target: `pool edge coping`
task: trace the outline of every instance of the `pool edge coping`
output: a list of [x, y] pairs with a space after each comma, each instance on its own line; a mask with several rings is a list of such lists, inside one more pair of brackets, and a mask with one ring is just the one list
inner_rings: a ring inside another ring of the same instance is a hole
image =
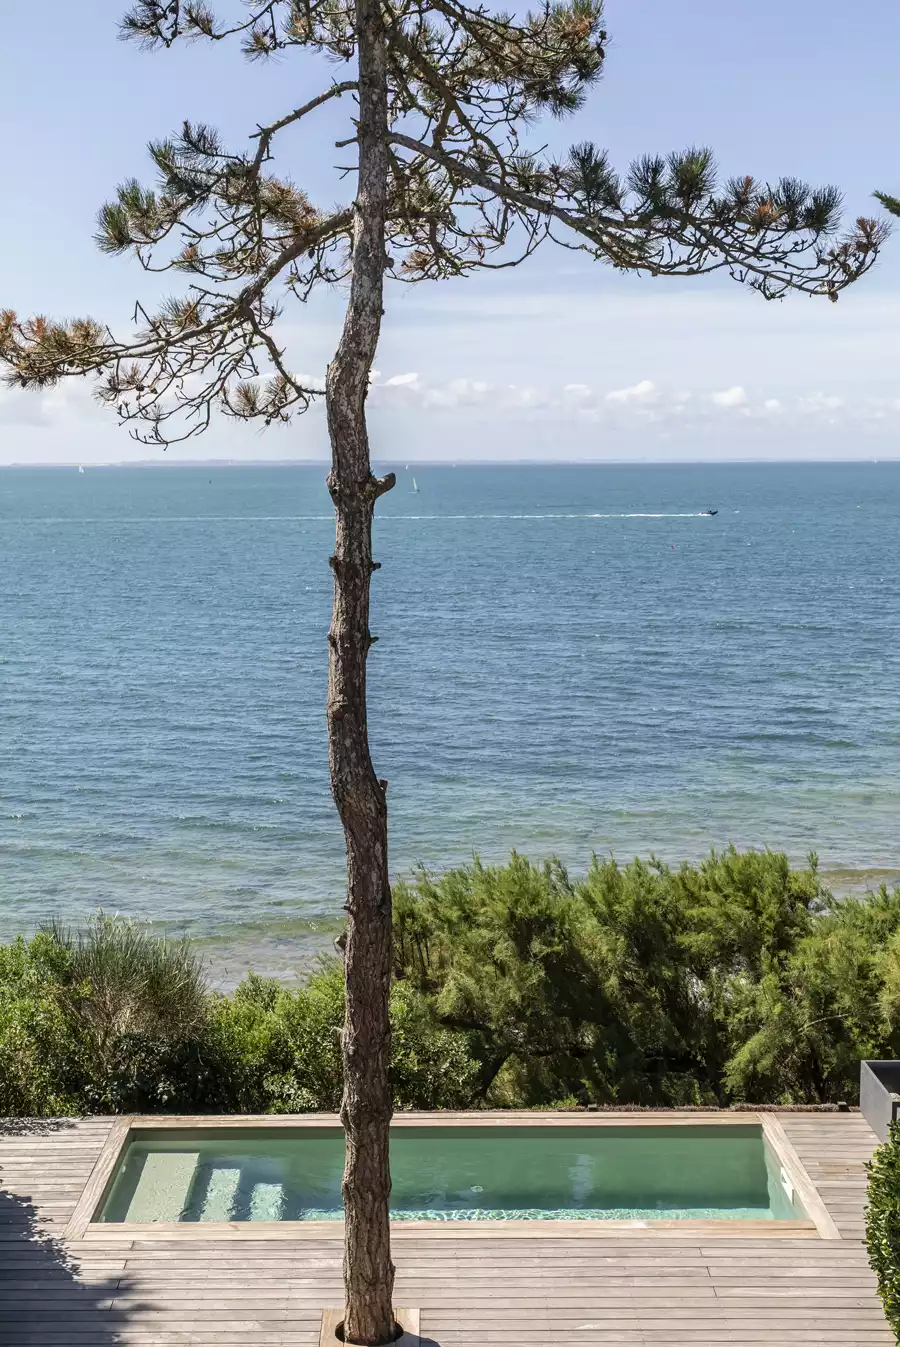
[[824, 1201], [816, 1188], [777, 1115], [773, 1113], [760, 1111], [758, 1115], [764, 1137], [772, 1147], [800, 1198], [803, 1207], [822, 1240], [841, 1240], [842, 1236]]
[[[683, 1235], [805, 1238], [840, 1241], [842, 1236], [775, 1113], [763, 1111], [728, 1114], [714, 1112], [560, 1113], [486, 1111], [478, 1113], [411, 1112], [394, 1115], [392, 1128], [423, 1126], [611, 1126], [760, 1125], [765, 1142], [774, 1150], [807, 1213], [808, 1221], [718, 1221], [713, 1219], [642, 1221], [521, 1221], [391, 1222], [392, 1236], [402, 1232], [446, 1234], [571, 1237], [580, 1235]], [[62, 1236], [68, 1242], [150, 1239], [267, 1239], [344, 1238], [341, 1221], [297, 1222], [131, 1222], [101, 1223], [94, 1219], [106, 1197], [119, 1160], [133, 1131], [206, 1129], [341, 1127], [339, 1115], [321, 1113], [294, 1115], [126, 1115], [116, 1118]]]

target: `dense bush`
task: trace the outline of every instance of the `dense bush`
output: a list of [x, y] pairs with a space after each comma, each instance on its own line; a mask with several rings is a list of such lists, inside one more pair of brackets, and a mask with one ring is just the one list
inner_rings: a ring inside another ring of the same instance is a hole
[[65, 953], [48, 936], [38, 935], [28, 945], [21, 938], [10, 946], [0, 946], [0, 1115], [43, 1116], [77, 1112], [81, 1099], [77, 1064], [78, 1043], [58, 995], [65, 972]]
[[866, 1240], [870, 1263], [877, 1276], [879, 1293], [888, 1320], [900, 1342], [900, 1123], [896, 1122], [891, 1125], [889, 1139], [877, 1149], [869, 1168], [868, 1203], [866, 1211]]
[[515, 855], [506, 867], [470, 866], [434, 879], [425, 874], [396, 890], [395, 973], [431, 1002], [436, 1023], [465, 1033], [480, 1067], [481, 1098], [495, 1104], [574, 1102], [673, 1104], [748, 1102], [826, 1102], [855, 1097], [860, 1056], [894, 1056], [900, 1046], [900, 889], [834, 902], [819, 880], [814, 856], [805, 870], [793, 870], [783, 855], [729, 851], [674, 870], [659, 863], [595, 861], [586, 877], [573, 881], [556, 861], [538, 867]]
[[[392, 1064], [397, 1108], [451, 1108], [579, 1103], [722, 1104], [733, 1102], [827, 1102], [856, 1096], [859, 1057], [897, 1056], [900, 1051], [900, 889], [835, 901], [820, 882], [814, 857], [806, 869], [792, 869], [782, 855], [728, 851], [693, 866], [597, 861], [576, 880], [556, 861], [537, 866], [515, 855], [506, 866], [473, 865], [397, 886]], [[344, 997], [340, 964], [331, 960], [296, 991], [251, 974], [228, 998], [208, 991], [197, 955], [184, 943], [161, 940], [128, 923], [100, 918], [79, 936], [54, 928], [0, 949], [0, 1113], [37, 1115], [110, 1111], [275, 1112], [337, 1109], [341, 1092], [339, 1033]]]
[[[230, 998], [212, 994], [205, 985], [199, 960], [187, 944], [159, 939], [126, 922], [100, 919], [79, 937], [54, 928], [0, 949], [0, 1113], [39, 1116], [99, 1112], [289, 1112], [338, 1109], [341, 1092], [339, 1031], [344, 1009], [342, 970], [334, 961], [324, 965], [305, 987], [292, 991], [250, 974]], [[478, 1065], [468, 1054], [465, 1037], [435, 1025], [426, 1005], [410, 986], [397, 985], [392, 992], [394, 1094], [397, 1108], [461, 1108], [475, 1103]]]
[[[289, 991], [274, 981], [249, 975], [230, 998], [216, 998], [212, 1005], [209, 1040], [217, 1060], [227, 1066], [220, 1093], [209, 1099], [217, 1107], [248, 1112], [337, 1111], [342, 1090], [339, 1035], [344, 1013], [343, 969], [334, 961], [321, 969], [301, 990]], [[408, 987], [397, 984], [391, 992], [392, 1066], [395, 1106], [401, 1109], [466, 1108], [476, 1101], [477, 1063], [470, 1057], [464, 1037], [435, 1025], [424, 1002]]]
[[128, 923], [100, 917], [84, 933], [73, 935], [58, 927], [39, 933], [30, 943], [21, 940], [0, 949], [0, 1113], [40, 1115], [202, 1107], [209, 1087], [210, 1065], [206, 1051], [212, 1006], [199, 959], [184, 942], [169, 942]]

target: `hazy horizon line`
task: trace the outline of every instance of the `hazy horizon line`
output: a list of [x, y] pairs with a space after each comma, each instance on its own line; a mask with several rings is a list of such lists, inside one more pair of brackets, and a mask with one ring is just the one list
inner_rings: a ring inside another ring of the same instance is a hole
[[[460, 468], [475, 467], [596, 467], [617, 466], [640, 467], [715, 466], [812, 466], [869, 464], [873, 465], [900, 464], [900, 455], [875, 458], [869, 456], [816, 458], [738, 458], [716, 459], [705, 458], [665, 459], [648, 458], [630, 459], [543, 459], [533, 458], [511, 459], [408, 459], [404, 465], [417, 468], [440, 467]], [[0, 464], [0, 470], [56, 470], [140, 469], [167, 470], [237, 468], [329, 467], [330, 460], [325, 458], [290, 459], [223, 459], [113, 460], [80, 464], [73, 461], [50, 460], [32, 463], [20, 461]], [[397, 468], [399, 460], [377, 458], [372, 463]]]

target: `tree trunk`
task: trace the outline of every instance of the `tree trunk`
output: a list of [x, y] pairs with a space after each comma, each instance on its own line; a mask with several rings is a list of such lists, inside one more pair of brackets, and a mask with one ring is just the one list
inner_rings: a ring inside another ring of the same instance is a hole
[[388, 873], [386, 782], [377, 780], [369, 752], [366, 703], [366, 660], [372, 640], [369, 631], [370, 576], [377, 567], [372, 558], [371, 530], [375, 501], [395, 483], [392, 475], [380, 480], [372, 476], [364, 406], [382, 318], [385, 241], [387, 89], [384, 37], [378, 0], [355, 0], [359, 72], [359, 178], [355, 204], [351, 290], [341, 340], [327, 375], [326, 400], [333, 461], [328, 485], [336, 512], [336, 536], [328, 698], [329, 755], [333, 793], [345, 832], [348, 881], [348, 920], [345, 950], [346, 1014], [342, 1040], [344, 1087], [341, 1116], [346, 1136], [346, 1162], [342, 1187], [345, 1212], [345, 1342], [382, 1345], [393, 1338], [392, 1300], [394, 1272], [390, 1251], [389, 1204], [389, 1132], [391, 1115], [389, 994], [391, 969], [391, 896]]

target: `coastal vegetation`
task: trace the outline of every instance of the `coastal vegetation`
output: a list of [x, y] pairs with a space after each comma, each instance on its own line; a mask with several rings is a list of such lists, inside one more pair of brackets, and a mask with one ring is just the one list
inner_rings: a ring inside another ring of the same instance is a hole
[[[536, 865], [514, 854], [506, 865], [472, 865], [395, 884], [394, 970], [390, 995], [392, 1104], [398, 1109], [833, 1102], [856, 1099], [859, 1058], [900, 1056], [900, 888], [835, 900], [822, 883], [815, 862], [794, 869], [781, 854], [725, 851], [694, 865], [594, 860], [586, 873], [572, 878], [557, 860]], [[297, 989], [250, 974], [230, 996], [209, 989], [197, 949], [102, 914], [76, 935], [56, 925], [0, 948], [0, 1112], [35, 1115], [129, 1112], [296, 1112], [339, 1109], [343, 1086], [340, 1034], [345, 1009], [343, 973], [338, 959], [328, 959]]]

